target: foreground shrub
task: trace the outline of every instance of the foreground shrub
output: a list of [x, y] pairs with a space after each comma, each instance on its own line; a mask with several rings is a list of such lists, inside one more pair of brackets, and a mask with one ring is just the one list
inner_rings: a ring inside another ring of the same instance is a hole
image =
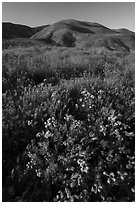
[[[30, 87], [29, 89], [25, 88], [21, 95], [15, 99], [12, 95], [5, 95], [3, 102], [3, 116], [3, 164], [10, 167], [8, 169], [4, 168], [6, 180], [3, 184], [4, 188], [3, 198], [7, 201], [79, 201], [83, 202], [102, 201], [134, 201], [134, 166], [135, 162], [134, 147], [135, 143], [134, 98], [134, 88], [133, 84], [125, 82], [126, 78], [120, 81], [101, 80], [100, 78], [82, 78], [68, 81], [64, 81], [58, 86], [49, 86], [42, 84], [38, 86]], [[19, 143], [23, 147], [21, 152], [19, 148]], [[23, 139], [24, 147], [22, 144]]]

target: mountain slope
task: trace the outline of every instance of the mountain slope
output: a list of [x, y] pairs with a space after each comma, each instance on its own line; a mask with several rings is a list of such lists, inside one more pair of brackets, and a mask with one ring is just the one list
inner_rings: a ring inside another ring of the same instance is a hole
[[[33, 31], [33, 35], [40, 31], [46, 27], [50, 26], [48, 25], [44, 25], [42, 26], [33, 27], [32, 29]], [[32, 35], [31, 34], [31, 36], [32, 36]]]
[[50, 33], [54, 34], [56, 31], [60, 30], [65, 29], [73, 31], [73, 33], [78, 34], [76, 33], [85, 34], [112, 34], [117, 33], [117, 32], [110, 29], [102, 25], [97, 23], [93, 23], [81, 21], [73, 20], [64, 20], [53, 24], [45, 28], [39, 32], [34, 35], [33, 38], [45, 38], [46, 35]]
[[100, 24], [96, 23], [81, 21], [74, 20], [72, 19], [68, 19], [70, 20], [66, 20], [60, 21], [49, 26], [41, 30], [33, 36], [30, 38], [35, 39], [44, 39], [57, 45], [66, 46], [76, 46], [80, 47], [105, 48], [110, 50], [127, 51], [134, 50], [134, 48], [135, 36], [133, 32], [126, 29], [111, 29], [104, 26]]

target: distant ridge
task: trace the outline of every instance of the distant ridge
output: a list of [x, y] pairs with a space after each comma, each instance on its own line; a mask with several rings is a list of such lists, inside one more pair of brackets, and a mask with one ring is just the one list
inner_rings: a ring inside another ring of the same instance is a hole
[[33, 35], [38, 32], [46, 26], [42, 26], [34, 27], [34, 28], [24, 25], [16, 24], [8, 22], [3, 22], [2, 25], [2, 39], [7, 39], [22, 38], [28, 38], [32, 36]]

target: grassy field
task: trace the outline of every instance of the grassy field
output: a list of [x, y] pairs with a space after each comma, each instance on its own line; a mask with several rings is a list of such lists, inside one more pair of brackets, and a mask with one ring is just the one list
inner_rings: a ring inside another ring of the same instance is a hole
[[135, 197], [135, 179], [134, 175], [135, 155], [135, 86], [135, 59], [134, 52], [114, 52], [101, 48], [73, 48], [48, 46], [40, 42], [26, 40], [25, 43], [10, 41], [5, 41], [3, 45], [2, 59], [3, 101], [3, 139], [2, 143], [3, 149], [3, 201], [36, 201], [60, 201], [103, 202], [123, 202], [134, 201]]

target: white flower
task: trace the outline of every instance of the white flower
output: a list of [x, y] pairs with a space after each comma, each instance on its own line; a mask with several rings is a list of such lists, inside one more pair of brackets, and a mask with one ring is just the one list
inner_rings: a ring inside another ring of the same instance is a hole
[[90, 95], [91, 99], [92, 99], [96, 98], [92, 95]]
[[80, 98], [79, 101], [82, 102], [82, 98]]
[[32, 125], [33, 121], [34, 120], [28, 120], [28, 124], [29, 126]]
[[52, 137], [53, 135], [49, 130], [47, 131], [46, 132], [44, 136], [46, 138]]
[[76, 109], [78, 109], [78, 104], [75, 104]]
[[107, 181], [108, 184], [110, 184], [110, 178], [108, 178]]

